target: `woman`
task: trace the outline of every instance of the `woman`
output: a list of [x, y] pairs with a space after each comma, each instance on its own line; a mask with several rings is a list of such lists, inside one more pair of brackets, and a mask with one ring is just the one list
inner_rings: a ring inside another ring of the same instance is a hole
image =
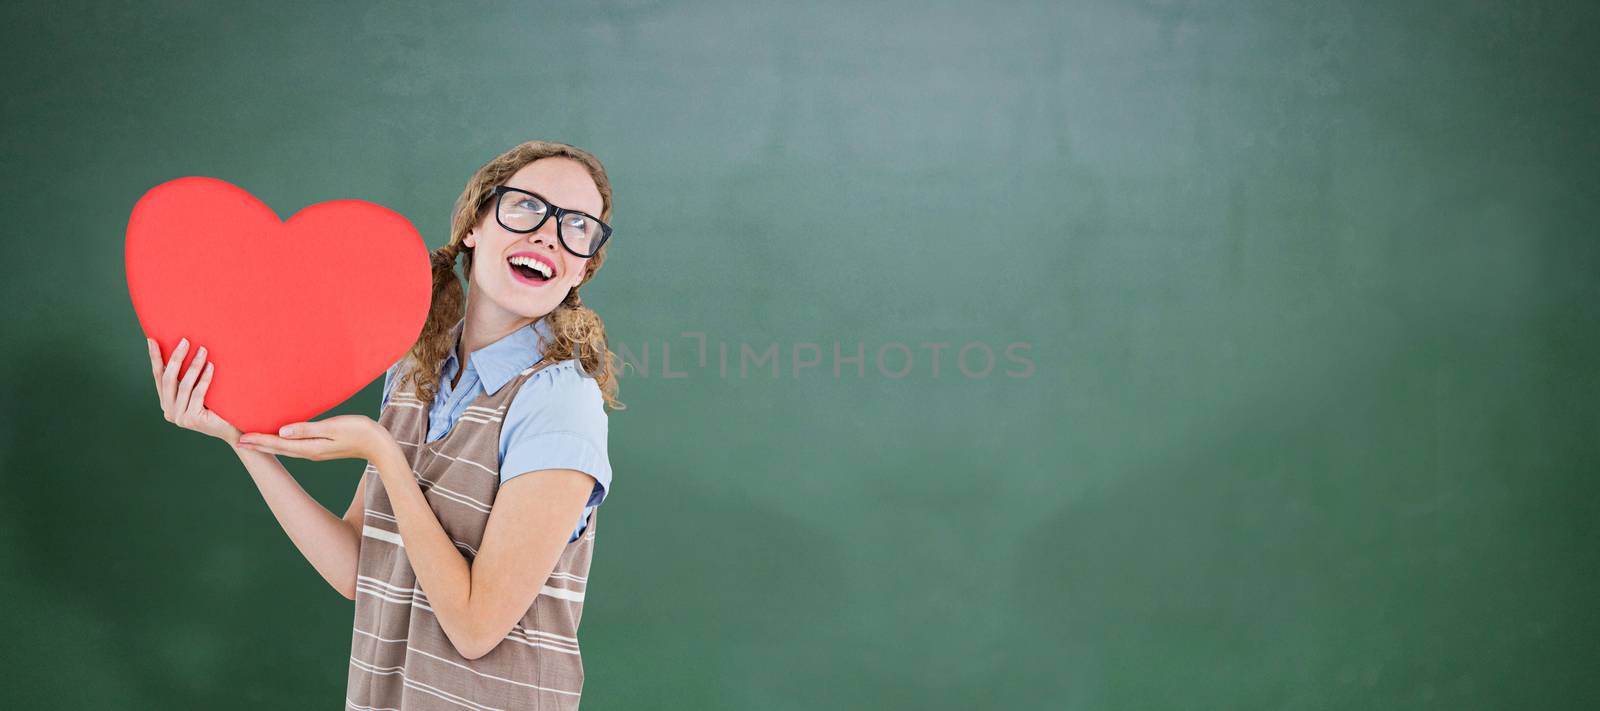
[[[331, 586], [356, 603], [346, 708], [361, 709], [503, 708], [577, 708], [584, 674], [576, 637], [600, 505], [610, 484], [605, 407], [619, 409], [615, 372], [601, 319], [579, 301], [578, 290], [604, 263], [612, 198], [602, 163], [584, 150], [535, 140], [510, 149], [475, 172], [455, 205], [450, 242], [435, 252], [432, 309], [410, 354], [386, 373], [380, 420], [353, 415], [287, 425], [276, 436], [241, 432], [203, 406], [212, 371], [201, 347], [179, 379], [188, 344], [183, 340], [164, 364], [158, 345], [150, 341], [152, 367], [166, 420], [229, 441], [255, 480], [266, 502], [294, 543]], [[351, 504], [341, 520], [308, 496], [278, 461], [277, 454], [316, 460], [355, 458], [369, 461]], [[470, 292], [465, 296], [453, 265], [463, 252]]]

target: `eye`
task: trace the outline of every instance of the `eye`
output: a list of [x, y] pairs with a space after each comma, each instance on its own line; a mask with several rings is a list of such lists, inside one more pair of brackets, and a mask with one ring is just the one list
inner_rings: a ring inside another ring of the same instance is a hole
[[568, 215], [566, 219], [568, 226], [577, 229], [586, 231], [589, 226], [589, 222], [587, 218], [581, 215]]
[[544, 208], [544, 204], [536, 199], [526, 197], [516, 201], [515, 206], [520, 209], [523, 209], [534, 212], [541, 212]]

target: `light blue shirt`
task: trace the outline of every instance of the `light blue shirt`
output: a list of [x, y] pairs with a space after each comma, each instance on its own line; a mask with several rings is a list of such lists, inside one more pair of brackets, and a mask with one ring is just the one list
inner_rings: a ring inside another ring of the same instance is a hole
[[[587, 526], [590, 514], [603, 500], [612, 482], [607, 447], [608, 420], [597, 381], [582, 372], [573, 358], [550, 365], [530, 377], [515, 394], [502, 423], [499, 443], [500, 479], [502, 484], [521, 474], [547, 469], [573, 469], [590, 474], [596, 482], [569, 541], [577, 540]], [[492, 394], [542, 358], [539, 336], [552, 337], [547, 319], [543, 318], [469, 354], [466, 370], [454, 387], [450, 384], [460, 367], [456, 353], [465, 320], [452, 327], [450, 352], [443, 364], [438, 392], [429, 410], [427, 443], [444, 437], [469, 405], [482, 393]], [[403, 359], [386, 371], [380, 408], [387, 405], [393, 385], [407, 359]]]

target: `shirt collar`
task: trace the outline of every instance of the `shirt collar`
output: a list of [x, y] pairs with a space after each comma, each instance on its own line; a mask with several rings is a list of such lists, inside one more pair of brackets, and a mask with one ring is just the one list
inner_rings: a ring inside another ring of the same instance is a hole
[[[554, 340], [547, 316], [536, 321], [519, 328], [495, 342], [473, 351], [468, 358], [468, 367], [476, 371], [486, 392], [492, 395], [523, 370], [532, 366], [544, 357], [538, 343], [541, 336]], [[464, 318], [453, 327], [451, 334], [452, 346], [445, 361], [444, 372], [453, 374], [457, 349], [464, 326]]]

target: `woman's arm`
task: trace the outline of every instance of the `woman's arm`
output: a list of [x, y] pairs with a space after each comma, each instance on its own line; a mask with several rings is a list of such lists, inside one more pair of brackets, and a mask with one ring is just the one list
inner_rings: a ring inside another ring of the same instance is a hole
[[517, 476], [498, 490], [475, 561], [469, 564], [450, 540], [423, 494], [403, 454], [397, 448], [374, 460], [393, 508], [407, 556], [445, 634], [463, 657], [476, 660], [495, 648], [533, 604], [571, 535], [573, 522], [581, 513], [596, 482], [593, 476], [572, 469], [550, 469]]
[[335, 517], [306, 493], [273, 454], [245, 449], [239, 446], [242, 433], [203, 404], [214, 370], [201, 346], [180, 382], [177, 373], [189, 346], [187, 339], [181, 340], [169, 356], [163, 356], [156, 340], [147, 337], [147, 346], [163, 415], [170, 422], [226, 441], [248, 470], [280, 524], [306, 558], [331, 585], [348, 599], [353, 599], [361, 530], [364, 518], [363, 495], [365, 476], [343, 520]]
[[364, 520], [363, 500], [365, 475], [358, 485], [354, 499], [343, 519], [334, 515], [308, 494], [285, 468], [274, 454], [242, 449], [235, 444], [233, 449], [247, 469], [277, 521], [303, 555], [332, 587], [348, 599], [354, 599], [361, 530]]

